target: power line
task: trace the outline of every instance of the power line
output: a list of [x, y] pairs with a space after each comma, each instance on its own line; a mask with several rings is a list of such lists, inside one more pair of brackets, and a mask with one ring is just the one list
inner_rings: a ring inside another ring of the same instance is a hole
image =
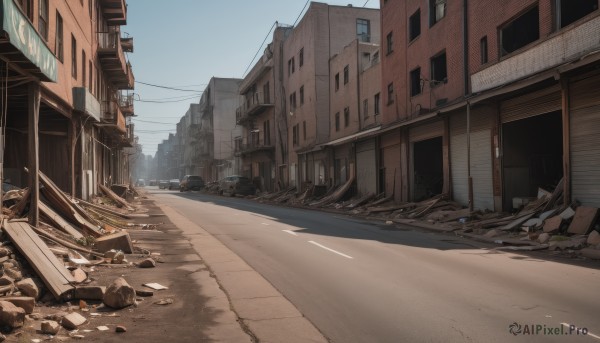
[[143, 82], [139, 81], [134, 81], [137, 83], [149, 86], [166, 89], [173, 90], [188, 92], [203, 93], [203, 91], [198, 91], [194, 90], [184, 89], [172, 87], [164, 86], [148, 83]]
[[307, 0], [307, 1], [304, 6], [303, 8], [296, 19], [293, 25], [291, 26], [295, 27], [296, 25], [296, 24], [300, 18], [310, 1], [311, 0]]
[[134, 100], [138, 102], [149, 103], [170, 103], [186, 101], [198, 98], [200, 96], [193, 96], [187, 98], [176, 100], [167, 100], [163, 101], [153, 100]]
[[244, 72], [242, 76], [242, 77], [245, 76], [248, 71], [252, 65], [258, 55], [261, 51], [261, 50], [269, 36], [275, 26], [276, 24], [277, 26], [277, 21], [275, 21], [271, 27], [269, 31], [265, 37], [262, 43], [259, 47], [256, 53]]
[[151, 121], [143, 120], [135, 118], [131, 118], [137, 122], [150, 123], [161, 124], [172, 125], [176, 125], [176, 123], [169, 123], [161, 122]]
[[368, 4], [370, 0], [367, 0], [362, 7], [364, 7]]

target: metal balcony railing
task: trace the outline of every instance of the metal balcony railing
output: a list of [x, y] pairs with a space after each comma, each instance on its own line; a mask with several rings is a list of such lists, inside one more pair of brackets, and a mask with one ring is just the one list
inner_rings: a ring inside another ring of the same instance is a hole
[[261, 113], [267, 108], [273, 107], [274, 105], [269, 95], [267, 93], [266, 97], [263, 93], [255, 93], [250, 96], [247, 96], [244, 104], [236, 109], [236, 119], [239, 124], [242, 124], [248, 120], [252, 116], [257, 115]]

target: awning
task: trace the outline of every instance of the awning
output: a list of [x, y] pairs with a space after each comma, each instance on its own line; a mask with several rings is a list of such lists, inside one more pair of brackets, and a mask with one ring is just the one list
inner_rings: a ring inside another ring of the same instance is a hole
[[34, 75], [44, 81], [57, 82], [57, 65], [56, 58], [30, 22], [15, 4], [12, 0], [0, 0], [0, 7], [2, 26], [2, 30], [6, 33], [1, 36], [8, 36], [8, 40], [5, 38], [0, 38], [0, 50], [7, 52], [13, 52], [7, 50], [16, 50], [17, 55], [4, 55], [8, 60], [25, 71]]
[[351, 141], [355, 141], [361, 138], [367, 137], [371, 134], [377, 133], [381, 129], [381, 125], [376, 127], [363, 131], [344, 137], [334, 140], [324, 144], [321, 145], [324, 146], [335, 146], [339, 145], [344, 144]]

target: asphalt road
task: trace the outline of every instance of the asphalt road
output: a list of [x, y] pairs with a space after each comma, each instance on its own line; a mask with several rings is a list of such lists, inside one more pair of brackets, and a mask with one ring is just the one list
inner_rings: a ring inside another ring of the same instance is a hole
[[[159, 202], [169, 205], [216, 237], [268, 280], [304, 314], [331, 342], [566, 342], [600, 342], [600, 298], [598, 294], [600, 275], [598, 263], [572, 263], [567, 259], [549, 259], [547, 254], [520, 254], [500, 252], [482, 244], [450, 235], [388, 226], [323, 212], [267, 205], [241, 198], [230, 198], [194, 192], [182, 193], [148, 188]], [[510, 334], [510, 325], [518, 334]]]

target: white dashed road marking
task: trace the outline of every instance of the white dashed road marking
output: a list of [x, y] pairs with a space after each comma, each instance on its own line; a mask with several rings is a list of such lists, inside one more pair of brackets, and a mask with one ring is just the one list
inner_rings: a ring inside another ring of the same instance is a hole
[[349, 259], [353, 259], [354, 258], [350, 256], [342, 253], [335, 250], [322, 245], [318, 243], [313, 241], [309, 241], [309, 243], [310, 243], [317, 246], [334, 253]]

